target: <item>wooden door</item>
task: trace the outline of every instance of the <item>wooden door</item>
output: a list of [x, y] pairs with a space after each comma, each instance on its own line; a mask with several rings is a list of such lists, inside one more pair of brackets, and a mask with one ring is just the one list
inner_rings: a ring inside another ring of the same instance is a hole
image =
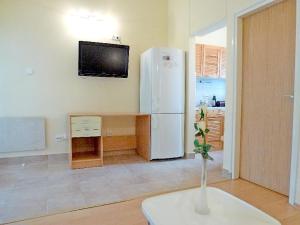
[[295, 0], [287, 0], [248, 16], [243, 19], [243, 64], [242, 87], [242, 106], [241, 129], [241, 149], [240, 176], [245, 179], [263, 186], [288, 196], [289, 188], [292, 124], [292, 116], [293, 102], [291, 98], [284, 95], [293, 95], [295, 54], [296, 4]]

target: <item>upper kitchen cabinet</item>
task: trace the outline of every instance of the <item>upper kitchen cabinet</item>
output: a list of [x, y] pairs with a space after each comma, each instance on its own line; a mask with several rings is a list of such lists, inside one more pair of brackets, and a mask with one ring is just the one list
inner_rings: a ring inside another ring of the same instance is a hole
[[201, 44], [196, 44], [195, 49], [195, 60], [196, 72], [196, 76], [202, 76], [199, 74], [202, 74], [202, 70], [203, 54], [203, 45]]
[[217, 47], [205, 45], [203, 47], [203, 54], [202, 66], [203, 68], [202, 73], [205, 77], [206, 76], [214, 78], [218, 78], [219, 74], [219, 67], [220, 55], [220, 51], [218, 47]]
[[196, 44], [196, 76], [202, 77], [217, 78], [225, 78], [226, 76], [226, 53], [225, 48], [221, 47], [200, 44]]
[[220, 48], [219, 66], [219, 77], [222, 78], [226, 78], [226, 62], [227, 64], [226, 57], [226, 48]]

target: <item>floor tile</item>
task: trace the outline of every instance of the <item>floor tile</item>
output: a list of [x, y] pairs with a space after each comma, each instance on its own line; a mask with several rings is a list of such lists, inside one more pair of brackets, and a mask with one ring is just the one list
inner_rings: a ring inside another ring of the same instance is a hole
[[4, 208], [1, 211], [0, 215], [1, 219], [5, 222], [7, 222], [24, 219], [37, 217], [43, 215], [47, 214], [46, 205], [46, 200], [42, 201], [41, 200], [35, 201], [31, 200], [19, 199], [14, 202], [10, 202], [6, 204]]
[[47, 187], [48, 181], [48, 179], [46, 175], [45, 177], [41, 177], [25, 178], [19, 178], [15, 185], [15, 188], [20, 189], [25, 188], [38, 187]]
[[47, 213], [50, 214], [61, 212], [64, 212], [76, 209], [83, 208], [87, 207], [83, 194], [82, 194], [79, 192], [68, 192], [70, 193], [66, 193], [53, 195], [47, 200]]
[[[73, 170], [69, 168], [67, 154], [61, 155], [54, 155], [46, 157], [32, 157], [21, 160], [11, 159], [7, 162], [0, 160], [0, 223], [61, 212], [65, 212], [71, 210], [86, 207], [99, 205], [141, 197], [145, 195], [193, 187], [200, 184], [201, 166], [202, 160], [200, 159], [155, 160], [157, 161], [145, 162], [140, 156], [125, 156], [117, 162], [115, 158], [111, 158], [111, 164], [107, 163], [102, 167], [89, 168]], [[212, 155], [216, 160], [208, 163], [208, 182], [215, 182], [230, 178], [229, 175], [223, 173], [222, 164], [222, 152], [213, 152]]]

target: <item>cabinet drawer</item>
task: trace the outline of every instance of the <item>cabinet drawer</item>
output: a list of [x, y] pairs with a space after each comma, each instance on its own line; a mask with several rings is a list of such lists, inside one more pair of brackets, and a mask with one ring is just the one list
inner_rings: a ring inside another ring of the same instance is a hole
[[72, 124], [81, 125], [92, 125], [101, 126], [101, 117], [99, 116], [77, 116], [75, 117], [71, 117], [71, 122]]
[[96, 130], [92, 129], [78, 129], [76, 130], [72, 130], [72, 137], [96, 137], [101, 136], [101, 132], [100, 129]]
[[80, 116], [76, 117], [71, 117], [71, 133], [72, 137], [88, 137], [101, 136], [101, 117], [97, 116]]

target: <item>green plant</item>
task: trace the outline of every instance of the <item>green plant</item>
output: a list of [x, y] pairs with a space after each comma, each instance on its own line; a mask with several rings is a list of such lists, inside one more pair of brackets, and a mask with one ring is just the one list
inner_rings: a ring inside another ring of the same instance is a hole
[[[194, 122], [195, 131], [196, 129], [194, 144], [195, 149], [194, 150], [195, 153], [199, 153], [202, 155], [203, 159], [213, 160], [213, 158], [209, 155], [209, 151], [210, 151], [212, 146], [211, 145], [206, 143], [206, 136], [209, 132], [209, 129], [201, 127], [197, 122], [195, 124]], [[200, 116], [200, 123], [205, 121], [205, 114], [203, 110], [202, 108], [199, 114]], [[201, 137], [202, 139], [202, 143], [200, 143], [198, 137]]]

